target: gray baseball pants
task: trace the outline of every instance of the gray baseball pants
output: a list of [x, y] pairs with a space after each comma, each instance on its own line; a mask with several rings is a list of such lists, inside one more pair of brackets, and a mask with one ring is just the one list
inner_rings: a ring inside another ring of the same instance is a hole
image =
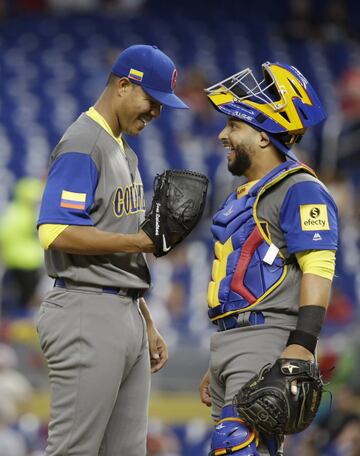
[[46, 456], [145, 456], [149, 392], [150, 386], [150, 364], [146, 326], [138, 306], [138, 302], [126, 297], [110, 294], [55, 288], [49, 292], [40, 308], [37, 324], [41, 347], [48, 363], [50, 386], [51, 411]]
[[[264, 365], [275, 362], [285, 347], [290, 330], [295, 327], [297, 317], [288, 315], [277, 315], [264, 312], [266, 323], [254, 326], [246, 326], [220, 332], [213, 333], [211, 337], [210, 382], [210, 391], [212, 399], [212, 416], [215, 421], [219, 419], [223, 407], [232, 404], [233, 397], [248, 380], [259, 372]], [[261, 456], [269, 455], [268, 450], [261, 445], [258, 452]]]

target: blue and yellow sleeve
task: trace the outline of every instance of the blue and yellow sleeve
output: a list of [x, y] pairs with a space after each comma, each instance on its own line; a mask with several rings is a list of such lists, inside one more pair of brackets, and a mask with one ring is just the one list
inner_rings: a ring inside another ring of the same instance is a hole
[[99, 176], [97, 168], [93, 160], [88, 154], [76, 152], [70, 152], [62, 155], [54, 161], [50, 169], [41, 204], [38, 226], [45, 224], [66, 225], [82, 225], [93, 226], [93, 222], [91, 219], [91, 210], [94, 202], [94, 198]]
[[337, 207], [331, 196], [323, 185], [319, 182], [305, 181], [293, 185], [288, 191], [281, 208], [280, 213], [280, 225], [285, 237], [289, 254], [311, 250], [331, 250], [336, 251], [338, 246], [338, 226]]

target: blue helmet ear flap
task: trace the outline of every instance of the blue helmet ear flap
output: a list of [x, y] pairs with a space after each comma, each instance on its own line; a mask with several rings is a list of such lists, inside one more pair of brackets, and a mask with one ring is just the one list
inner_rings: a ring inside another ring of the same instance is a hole
[[242, 456], [259, 456], [257, 449], [258, 440], [255, 431], [245, 424], [243, 420], [233, 417], [225, 418], [219, 421], [216, 425], [213, 432], [211, 442], [211, 449], [208, 456], [221, 456], [225, 455]]

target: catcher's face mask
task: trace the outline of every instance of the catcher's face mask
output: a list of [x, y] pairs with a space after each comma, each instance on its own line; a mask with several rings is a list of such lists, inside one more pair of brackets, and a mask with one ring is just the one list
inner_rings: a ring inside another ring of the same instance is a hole
[[296, 158], [290, 150], [291, 145], [300, 141], [307, 128], [315, 125], [325, 119], [326, 114], [313, 88], [306, 79], [295, 67], [285, 64], [267, 62], [262, 65], [263, 79], [258, 81], [250, 68], [245, 69], [206, 89], [206, 93], [215, 108], [226, 115], [234, 117], [270, 134], [271, 140], [280, 150], [291, 158]]

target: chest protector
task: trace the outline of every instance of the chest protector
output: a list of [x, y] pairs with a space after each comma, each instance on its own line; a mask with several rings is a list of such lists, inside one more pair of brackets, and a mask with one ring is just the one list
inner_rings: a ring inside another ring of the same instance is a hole
[[247, 194], [238, 199], [237, 192], [233, 192], [227, 199], [219, 211], [214, 215], [211, 229], [215, 242], [214, 247], [215, 259], [213, 263], [212, 276], [208, 291], [208, 313], [211, 320], [215, 321], [226, 316], [246, 311], [253, 307], [267, 296], [282, 283], [287, 273], [287, 267], [284, 256], [272, 242], [265, 221], [260, 221], [257, 216], [257, 207], [259, 200], [268, 190], [291, 174], [299, 172], [306, 172], [315, 175], [310, 169], [296, 162], [287, 161], [274, 169], [252, 187]]

